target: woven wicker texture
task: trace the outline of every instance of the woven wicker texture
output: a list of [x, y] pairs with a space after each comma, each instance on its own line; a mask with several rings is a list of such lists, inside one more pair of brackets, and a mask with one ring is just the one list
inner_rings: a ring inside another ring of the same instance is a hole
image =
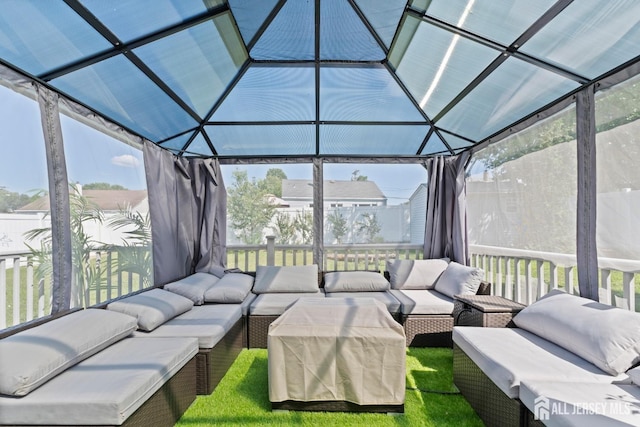
[[406, 346], [417, 347], [452, 347], [452, 329], [454, 324], [453, 317], [449, 315], [408, 315], [404, 317], [402, 324], [405, 330], [406, 340]]
[[454, 307], [453, 315], [456, 325], [463, 326], [492, 327], [510, 327], [514, 326], [512, 320], [515, 315], [526, 306], [518, 303], [498, 296], [486, 295], [466, 295], [464, 296], [456, 296]]
[[268, 329], [270, 324], [278, 318], [278, 315], [269, 315], [261, 316], [249, 315], [248, 334], [248, 348], [267, 348]]
[[490, 427], [524, 426], [524, 407], [519, 401], [510, 398], [502, 392], [460, 348], [453, 344], [453, 375], [454, 383], [485, 424]]
[[224, 376], [242, 349], [243, 320], [241, 318], [212, 349], [201, 349], [196, 356], [197, 366], [197, 394], [202, 395], [206, 395], [211, 394], [217, 385]]

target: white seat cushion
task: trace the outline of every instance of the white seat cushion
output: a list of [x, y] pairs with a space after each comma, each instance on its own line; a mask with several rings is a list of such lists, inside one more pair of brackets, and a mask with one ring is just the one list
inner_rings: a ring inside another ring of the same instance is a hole
[[386, 306], [389, 313], [394, 314], [399, 314], [401, 306], [400, 302], [388, 291], [384, 291], [380, 292], [333, 292], [335, 293], [327, 292], [326, 295], [327, 298], [373, 298], [381, 302]]
[[189, 310], [194, 306], [193, 301], [178, 294], [161, 289], [156, 288], [115, 301], [107, 305], [108, 310], [120, 312], [137, 318], [138, 328], [145, 331], [151, 331], [172, 318]]
[[585, 382], [568, 382], [528, 380], [522, 382], [520, 386], [520, 400], [531, 412], [547, 426], [552, 427], [560, 427], [573, 426], [578, 427], [601, 426], [613, 427], [622, 426], [640, 426], [640, 387], [635, 385], [597, 384]]
[[153, 331], [149, 333], [138, 331], [134, 333], [134, 337], [194, 337], [198, 339], [199, 348], [204, 349], [209, 349], [215, 346], [242, 316], [242, 310], [240, 304], [215, 304], [211, 305], [196, 306], [191, 310], [165, 323]]
[[280, 315], [291, 305], [301, 298], [308, 297], [313, 298], [324, 297], [324, 293], [318, 289], [318, 291], [314, 293], [282, 293], [260, 294], [254, 299], [249, 308], [249, 315]]
[[294, 266], [258, 266], [256, 270], [256, 276], [253, 288], [253, 292], [257, 294], [272, 293], [316, 293], [319, 288], [318, 283], [318, 267], [315, 263], [310, 265]]
[[26, 396], [19, 398], [0, 396], [0, 424], [53, 425], [57, 424], [74, 425], [120, 425], [159, 389], [198, 352], [197, 340], [193, 338], [151, 338], [147, 339], [127, 338], [116, 343], [60, 374]]
[[391, 294], [400, 301], [402, 314], [407, 315], [413, 314], [420, 315], [451, 315], [454, 307], [454, 300], [448, 296], [433, 290], [390, 290]]
[[541, 380], [572, 381], [583, 381], [605, 383], [616, 381], [630, 383], [630, 377], [624, 373], [613, 377], [591, 363], [568, 351], [527, 331], [516, 328], [496, 328], [454, 327], [453, 340], [504, 393], [511, 398], [518, 398], [520, 382], [532, 379]]
[[213, 274], [201, 272], [199, 272], [175, 281], [164, 285], [165, 290], [181, 295], [193, 301], [195, 305], [202, 305], [204, 302], [204, 293], [221, 279]]

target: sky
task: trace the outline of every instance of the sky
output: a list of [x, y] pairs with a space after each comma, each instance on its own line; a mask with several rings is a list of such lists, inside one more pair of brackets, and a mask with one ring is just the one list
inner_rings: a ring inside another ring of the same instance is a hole
[[[11, 101], [0, 103], [0, 144], [2, 151], [0, 157], [0, 186], [14, 192], [26, 193], [48, 189], [46, 158], [37, 102], [0, 85], [0, 96]], [[71, 182], [77, 182], [84, 185], [96, 182], [106, 182], [119, 185], [132, 190], [145, 188], [145, 182], [142, 152], [61, 114], [68, 177]], [[388, 204], [405, 203], [420, 184], [426, 182], [426, 170], [420, 165], [335, 164], [325, 163], [324, 180], [350, 180], [354, 171], [376, 183], [388, 199]], [[263, 179], [270, 168], [281, 168], [289, 179], [312, 179], [312, 164], [222, 165], [223, 177], [228, 188], [233, 183], [232, 174], [235, 169], [247, 170], [249, 178]]]

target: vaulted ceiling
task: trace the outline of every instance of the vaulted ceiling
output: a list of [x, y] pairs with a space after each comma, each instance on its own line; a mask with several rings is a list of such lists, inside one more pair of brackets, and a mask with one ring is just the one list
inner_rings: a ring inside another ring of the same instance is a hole
[[134, 133], [180, 155], [232, 157], [333, 156], [389, 157], [453, 154], [484, 141], [607, 74], [640, 59], [640, 1], [625, 0], [284, 0], [3, 0], [0, 16], [0, 62], [40, 81]]

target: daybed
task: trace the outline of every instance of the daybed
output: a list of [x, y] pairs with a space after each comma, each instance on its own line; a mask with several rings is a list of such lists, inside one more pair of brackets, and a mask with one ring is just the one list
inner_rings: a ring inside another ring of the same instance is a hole
[[198, 339], [199, 350], [196, 357], [197, 367], [197, 394], [210, 394], [215, 388], [242, 349], [244, 329], [243, 311], [247, 310], [250, 291], [253, 284], [253, 276], [233, 273], [225, 274], [220, 277], [207, 273], [196, 273], [187, 277], [165, 285], [163, 289], [153, 289], [112, 302], [107, 306], [107, 310], [113, 310], [136, 316], [138, 320], [138, 329], [133, 336], [137, 338], [164, 337], [194, 337]]
[[137, 325], [135, 318], [124, 314], [98, 309], [88, 309], [73, 312], [62, 317], [52, 316], [48, 322], [39, 322], [34, 326], [25, 324], [0, 342], [0, 425], [137, 425], [172, 426], [195, 398], [195, 355], [198, 351], [197, 340], [193, 338], [158, 338], [142, 340], [129, 337]]
[[[455, 327], [453, 332], [454, 350], [454, 382], [487, 426], [540, 425], [533, 415], [539, 415], [545, 425], [562, 426], [609, 425], [640, 425], [640, 405], [638, 389], [640, 382], [640, 368], [631, 368], [640, 361], [640, 314], [605, 305], [586, 299], [554, 290], [513, 317], [515, 328], [491, 328]], [[587, 407], [591, 405], [593, 412], [573, 413], [573, 408]]]

